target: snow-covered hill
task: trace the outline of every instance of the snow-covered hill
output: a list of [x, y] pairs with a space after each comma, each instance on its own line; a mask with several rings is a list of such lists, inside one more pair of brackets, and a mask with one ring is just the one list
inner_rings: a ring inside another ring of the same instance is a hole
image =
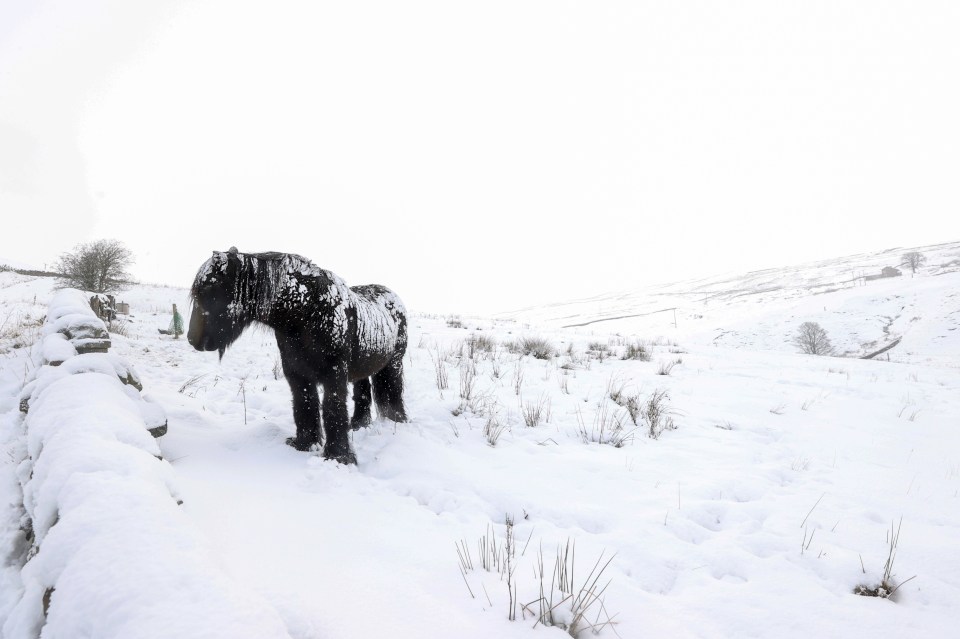
[[[290, 637], [562, 637], [576, 598], [590, 603], [591, 569], [605, 567], [594, 594], [610, 582], [579, 625], [585, 638], [592, 623], [602, 637], [701, 637], [954, 636], [960, 608], [960, 359], [956, 260], [960, 244], [921, 248], [930, 260], [917, 275], [842, 286], [848, 262], [868, 273], [899, 262], [899, 251], [731, 278], [719, 278], [525, 311], [509, 318], [471, 319], [413, 316], [406, 365], [409, 424], [379, 421], [352, 436], [359, 463], [348, 468], [283, 444], [293, 432], [290, 397], [270, 330], [249, 330], [222, 360], [156, 331], [169, 325], [172, 303], [187, 309], [185, 289], [139, 286], [121, 294], [133, 312], [111, 350], [135, 365], [146, 394], [166, 408], [170, 432], [159, 440], [187, 514], [205, 539], [218, 569], [278, 613]], [[14, 400], [32, 366], [30, 342], [52, 291], [52, 281], [0, 272], [0, 377], [0, 545], [14, 561], [19, 545], [16, 466], [23, 454], [22, 417]], [[904, 339], [887, 361], [799, 355], [788, 342], [796, 324], [818, 320], [842, 349], [861, 354], [895, 335]], [[853, 588], [878, 586], [890, 552], [889, 531], [903, 519], [890, 581], [899, 588], [891, 600], [856, 596]], [[0, 569], [0, 628], [22, 583], [15, 561]], [[641, 411], [658, 398], [674, 425], [653, 438]], [[519, 353], [516, 343], [530, 337], [545, 337], [552, 345], [547, 360]], [[554, 574], [558, 553], [573, 570], [573, 596], [559, 590]], [[504, 572], [508, 517], [513, 522], [513, 599]], [[554, 605], [554, 628], [538, 622], [541, 594]], [[621, 359], [640, 337], [651, 359]], [[94, 637], [116, 637], [116, 627], [103, 619]], [[671, 313], [613, 319], [677, 306], [677, 329]], [[89, 574], [90, 590], [112, 575], [106, 570]], [[165, 637], [162, 619], [141, 636]], [[69, 636], [69, 629], [51, 629], [43, 636]], [[66, 606], [53, 592], [49, 606]], [[570, 541], [576, 555], [561, 552]]]
[[[807, 320], [824, 326], [838, 351], [852, 357], [867, 355], [899, 340], [898, 345], [883, 354], [892, 361], [933, 363], [954, 367], [960, 359], [960, 343], [955, 332], [960, 328], [960, 241], [931, 246], [893, 249], [782, 268], [721, 276], [652, 287], [632, 292], [612, 293], [584, 299], [519, 310], [498, 317], [540, 325], [577, 328], [588, 331], [664, 335], [699, 343], [742, 348], [796, 352], [792, 339], [799, 325]], [[927, 261], [915, 274], [900, 264], [905, 252], [920, 251]], [[879, 278], [884, 267], [896, 267], [904, 273], [900, 277]]]

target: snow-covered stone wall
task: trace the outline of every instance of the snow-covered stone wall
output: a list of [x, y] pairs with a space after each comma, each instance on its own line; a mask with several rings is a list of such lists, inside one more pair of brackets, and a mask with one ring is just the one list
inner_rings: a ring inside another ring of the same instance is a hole
[[289, 636], [280, 616], [257, 595], [237, 585], [213, 563], [204, 539], [181, 508], [171, 465], [163, 459], [150, 425], [164, 419], [162, 409], [140, 398], [141, 381], [131, 366], [108, 353], [77, 354], [64, 347], [72, 340], [102, 340], [82, 293], [70, 290], [59, 293], [50, 304], [45, 340], [57, 340], [59, 366], [53, 366], [45, 342], [36, 371], [21, 393], [27, 456], [18, 469], [24, 504], [24, 528], [32, 545], [21, 573], [22, 593], [4, 623], [0, 636], [15, 638], [61, 638], [208, 637], [265, 638]]

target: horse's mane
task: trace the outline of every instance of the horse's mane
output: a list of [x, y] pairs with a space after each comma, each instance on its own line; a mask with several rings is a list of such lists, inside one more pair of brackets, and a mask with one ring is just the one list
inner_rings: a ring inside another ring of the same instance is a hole
[[[272, 307], [279, 293], [289, 289], [295, 276], [322, 280], [338, 290], [341, 296], [350, 297], [350, 290], [339, 276], [317, 266], [309, 259], [296, 254], [277, 252], [245, 253], [233, 252], [214, 252], [213, 256], [204, 263], [198, 272], [191, 288], [191, 295], [195, 300], [201, 286], [214, 273], [222, 274], [219, 278], [222, 284], [232, 287], [230, 293], [236, 308], [250, 314], [251, 319], [264, 319], [269, 316]], [[236, 269], [233, 275], [229, 275], [231, 258], [237, 261]]]

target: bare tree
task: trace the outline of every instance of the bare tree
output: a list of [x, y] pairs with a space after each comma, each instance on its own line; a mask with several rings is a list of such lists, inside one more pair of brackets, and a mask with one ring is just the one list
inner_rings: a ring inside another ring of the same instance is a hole
[[818, 355], [828, 355], [833, 354], [834, 350], [825, 330], [816, 322], [804, 322], [799, 328], [793, 340], [803, 353]]
[[132, 279], [127, 270], [135, 262], [132, 253], [118, 240], [102, 239], [87, 243], [81, 243], [74, 247], [73, 251], [62, 254], [55, 267], [59, 280], [59, 285], [63, 287], [72, 287], [99, 293], [105, 293], [119, 289], [123, 283]]
[[925, 255], [917, 251], [911, 251], [906, 253], [902, 256], [901, 265], [902, 265], [911, 269], [912, 274], [916, 273], [917, 269], [926, 263], [927, 259]]

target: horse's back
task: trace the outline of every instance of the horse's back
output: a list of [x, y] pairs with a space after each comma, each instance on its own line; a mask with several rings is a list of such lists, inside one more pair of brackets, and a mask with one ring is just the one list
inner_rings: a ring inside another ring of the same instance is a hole
[[407, 343], [406, 309], [399, 297], [387, 287], [375, 284], [349, 287], [354, 296], [354, 306], [356, 313], [356, 339], [352, 361], [353, 377], [357, 378], [371, 375], [405, 352]]

